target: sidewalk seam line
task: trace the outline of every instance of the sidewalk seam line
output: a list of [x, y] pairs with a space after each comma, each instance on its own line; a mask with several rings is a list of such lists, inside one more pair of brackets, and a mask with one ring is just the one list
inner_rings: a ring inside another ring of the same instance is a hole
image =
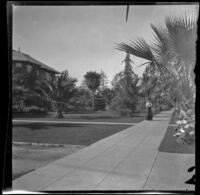
[[98, 187], [110, 174], [122, 161], [124, 161], [127, 156], [133, 152], [136, 151], [140, 144], [141, 145], [142, 144], [147, 137], [147, 135], [134, 149], [134, 151], [130, 151], [119, 163], [118, 161], [118, 164], [113, 167], [112, 170], [110, 170], [106, 176], [102, 179], [102, 181], [97, 184], [94, 188], [94, 189]]
[[142, 188], [144, 191], [144, 188], [146, 185], [148, 181], [154, 166], [158, 156], [159, 152], [160, 151], [158, 151], [153, 163], [148, 175], [146, 180]]

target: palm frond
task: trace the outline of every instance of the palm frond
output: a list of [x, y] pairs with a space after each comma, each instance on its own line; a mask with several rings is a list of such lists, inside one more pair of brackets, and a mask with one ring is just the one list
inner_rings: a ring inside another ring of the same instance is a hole
[[164, 42], [164, 43], [166, 42], [167, 34], [167, 29], [160, 25], [158, 26], [153, 25], [155, 24], [150, 24], [151, 27], [153, 31], [153, 35], [156, 41], [160, 44], [160, 42]]
[[150, 61], [153, 61], [154, 59], [152, 52], [147, 42], [142, 38], [136, 38], [138, 39], [134, 42], [132, 41], [131, 43], [127, 44], [122, 42], [122, 43], [117, 44], [117, 45], [116, 49], [129, 53], [132, 55], [136, 56], [143, 59]]
[[167, 30], [162, 27], [161, 25], [159, 26], [158, 27], [152, 24], [151, 23], [151, 27], [153, 30], [154, 41], [151, 47], [154, 53], [154, 56], [161, 56], [167, 54], [167, 53], [169, 49], [169, 40]]
[[139, 67], [150, 64], [150, 62], [146, 62], [142, 64], [137, 66], [138, 67]]
[[44, 89], [40, 87], [36, 87], [35, 90], [35, 92], [45, 97], [48, 97], [48, 94], [45, 89]]
[[151, 23], [151, 27], [153, 30], [154, 41], [151, 46], [152, 50], [153, 53], [156, 60], [157, 66], [160, 71], [161, 72], [166, 71], [167, 66], [169, 65], [169, 61], [174, 58], [175, 54], [170, 51], [171, 45], [170, 47], [171, 42], [168, 34], [167, 29], [160, 25], [161, 26], [156, 26], [152, 24]]
[[52, 92], [54, 90], [53, 85], [52, 83], [46, 80], [42, 80], [44, 81], [41, 81], [41, 88], [46, 89], [44, 90], [48, 91], [48, 93]]
[[196, 57], [196, 46], [197, 34], [197, 30], [196, 17], [193, 15], [186, 15], [186, 13], [184, 17], [171, 18], [173, 17], [166, 17], [165, 22], [166, 26], [168, 30], [171, 41], [171, 48], [179, 57], [181, 59], [187, 64], [195, 61]]

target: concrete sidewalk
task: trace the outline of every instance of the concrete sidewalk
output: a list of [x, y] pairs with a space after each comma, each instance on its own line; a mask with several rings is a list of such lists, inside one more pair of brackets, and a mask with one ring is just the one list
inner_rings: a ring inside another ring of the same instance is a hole
[[186, 173], [188, 168], [194, 165], [195, 158], [194, 155], [163, 153], [158, 152], [158, 148], [167, 128], [172, 112], [173, 111], [166, 111], [155, 116], [153, 121], [144, 121], [122, 131], [97, 142], [75, 153], [53, 162], [46, 166], [29, 173], [13, 181], [13, 190], [45, 191], [62, 190], [187, 190], [194, 190], [194, 187], [183, 183], [193, 175]]

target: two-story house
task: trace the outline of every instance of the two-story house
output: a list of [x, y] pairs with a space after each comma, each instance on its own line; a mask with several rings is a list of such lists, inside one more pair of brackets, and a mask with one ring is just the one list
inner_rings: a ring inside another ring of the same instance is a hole
[[16, 72], [30, 73], [31, 71], [35, 71], [38, 77], [41, 78], [45, 78], [48, 80], [54, 77], [55, 77], [56, 74], [60, 74], [61, 73], [56, 70], [35, 59], [29, 55], [21, 52], [19, 49], [19, 51], [13, 50], [12, 53], [12, 70], [13, 74]]

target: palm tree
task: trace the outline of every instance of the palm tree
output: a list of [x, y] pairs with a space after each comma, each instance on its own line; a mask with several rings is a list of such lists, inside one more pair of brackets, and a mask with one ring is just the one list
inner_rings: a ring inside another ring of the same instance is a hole
[[91, 72], [88, 72], [84, 75], [86, 84], [89, 90], [90, 89], [92, 93], [92, 108], [94, 112], [95, 107], [94, 103], [94, 99], [95, 91], [99, 88], [100, 84], [101, 75], [98, 73], [90, 71]]
[[67, 105], [68, 105], [69, 100], [72, 98], [76, 91], [76, 87], [75, 83], [78, 81], [74, 78], [70, 77], [68, 71], [63, 71], [60, 75], [50, 81], [43, 80], [40, 86], [36, 89], [38, 92], [39, 93], [45, 97], [46, 97], [46, 100], [51, 102], [55, 105], [56, 111], [56, 115], [55, 117], [59, 119], [64, 117], [63, 116], [62, 111], [64, 106]]
[[196, 48], [197, 30], [197, 25], [196, 23], [197, 17], [193, 15], [192, 16], [186, 15], [183, 17], [171, 18], [173, 17], [166, 17], [165, 22], [165, 26], [157, 26], [150, 24], [153, 31], [154, 40], [150, 45], [142, 38], [138, 38], [134, 41], [128, 44], [124, 43], [117, 44], [117, 49], [123, 51], [128, 52], [133, 55], [144, 59], [148, 61], [141, 65], [145, 65], [149, 64], [154, 72], [161, 76], [168, 74], [174, 74], [179, 81], [180, 88], [184, 89], [182, 92], [185, 97], [187, 98], [191, 97], [195, 90], [194, 83], [194, 75], [193, 70], [195, 63]]

